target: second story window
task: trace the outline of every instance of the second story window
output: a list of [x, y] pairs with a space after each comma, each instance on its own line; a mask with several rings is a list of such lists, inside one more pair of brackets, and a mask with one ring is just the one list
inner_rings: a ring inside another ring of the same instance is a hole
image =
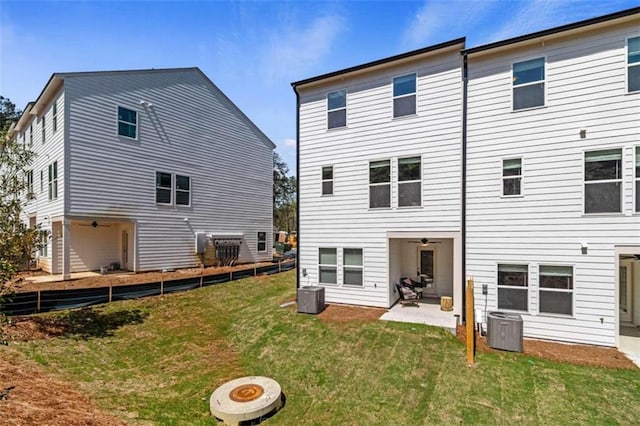
[[503, 196], [514, 196], [521, 195], [522, 191], [521, 185], [522, 175], [522, 161], [519, 157], [518, 159], [509, 159], [503, 160], [502, 175]]
[[403, 76], [397, 77], [393, 79], [393, 117], [398, 117], [416, 114], [416, 74], [409, 74]]
[[175, 178], [175, 201], [176, 205], [189, 206], [190, 204], [190, 192], [191, 194], [190, 185], [190, 177], [186, 176], [176, 175]]
[[163, 172], [156, 172], [156, 204], [171, 204], [172, 194], [172, 174]]
[[52, 131], [55, 132], [57, 131], [57, 101], [54, 101], [54, 102], [52, 106]]
[[57, 160], [48, 166], [48, 199], [53, 200], [57, 199], [58, 194], [57, 181], [58, 183], [57, 174]]
[[421, 157], [411, 157], [409, 158], [402, 158], [398, 159], [398, 207], [415, 206], [421, 206]]
[[137, 112], [123, 107], [118, 107], [118, 135], [134, 139], [138, 138], [137, 137]]
[[391, 188], [390, 179], [391, 171], [390, 160], [384, 160], [382, 161], [378, 161], [370, 162], [369, 168], [370, 180], [369, 190], [370, 200], [369, 208], [386, 208], [390, 207], [390, 186]]
[[640, 91], [640, 35], [639, 37], [629, 38], [627, 44], [627, 62], [628, 66], [627, 73], [627, 86], [628, 92], [633, 92]]
[[27, 194], [27, 199], [30, 199], [34, 197], [33, 178], [33, 170], [27, 170], [26, 173]]
[[338, 128], [346, 126], [346, 90], [341, 90], [332, 92], [327, 95], [327, 125], [328, 129]]
[[40, 170], [40, 193], [43, 193], [44, 191], [44, 170]]
[[29, 143], [31, 147], [33, 144], [33, 124], [31, 123], [29, 127]]
[[513, 111], [517, 110], [543, 106], [545, 102], [545, 58], [538, 58], [513, 64]]
[[266, 232], [258, 232], [257, 235], [257, 250], [258, 252], [262, 252], [266, 251], [267, 243], [267, 236]]
[[328, 166], [326, 167], [322, 167], [322, 195], [333, 195], [333, 166]]
[[585, 153], [584, 175], [585, 180], [584, 199], [584, 213], [621, 213], [622, 177], [622, 152], [619, 148], [611, 150], [593, 151]]
[[41, 121], [42, 142], [42, 144], [44, 144], [46, 140], [46, 122], [45, 117], [43, 114]]

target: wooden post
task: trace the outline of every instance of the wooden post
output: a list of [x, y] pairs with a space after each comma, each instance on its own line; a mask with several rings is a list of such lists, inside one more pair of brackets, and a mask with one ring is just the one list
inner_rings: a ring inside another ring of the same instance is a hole
[[203, 281], [204, 269], [202, 269], [201, 272], [200, 283], [200, 287], [204, 286], [203, 285]]
[[161, 292], [160, 295], [163, 295], [163, 288], [164, 282], [163, 284], [164, 279], [163, 276], [163, 272], [161, 272], [161, 281], [160, 285], [161, 284], [160, 288]]
[[110, 283], [109, 288], [109, 298], [108, 300], [110, 304], [112, 301], [112, 283]]
[[254, 261], [254, 274], [252, 275], [256, 276], [257, 273], [256, 264]]
[[466, 353], [467, 362], [470, 366], [474, 364], [475, 356], [475, 330], [474, 307], [474, 282], [472, 277], [471, 279], [467, 280], [466, 295], [466, 346], [467, 350]]
[[279, 267], [278, 271], [279, 273], [282, 272], [281, 269], [281, 261], [282, 263], [281, 258], [278, 262], [278, 267]]
[[39, 289], [37, 292], [37, 312], [40, 312], [41, 308], [41, 292]]
[[230, 274], [229, 282], [230, 281], [234, 280], [233, 279], [233, 271], [230, 271], [229, 275]]

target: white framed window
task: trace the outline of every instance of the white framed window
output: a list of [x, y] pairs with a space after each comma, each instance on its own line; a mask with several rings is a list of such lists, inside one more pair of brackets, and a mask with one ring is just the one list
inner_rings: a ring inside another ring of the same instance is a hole
[[627, 89], [629, 93], [640, 91], [640, 36], [627, 39]]
[[40, 193], [43, 193], [44, 191], [44, 169], [40, 170]]
[[26, 170], [26, 175], [27, 195], [27, 199], [33, 198], [34, 196], [33, 172], [33, 170], [28, 170], [27, 172]]
[[133, 139], [137, 139], [137, 111], [122, 107], [118, 106], [117, 108], [118, 122], [118, 135]]
[[417, 206], [421, 206], [421, 200], [422, 196], [421, 187], [421, 157], [398, 158], [398, 207]]
[[175, 177], [175, 204], [179, 206], [190, 206], [190, 196], [191, 192], [190, 177], [176, 174]]
[[58, 189], [57, 187], [58, 179], [57, 160], [48, 166], [48, 199], [53, 200], [57, 199], [58, 195]]
[[257, 235], [257, 248], [258, 252], [265, 252], [267, 249], [267, 233], [265, 232], [258, 232]]
[[172, 202], [172, 197], [173, 177], [171, 173], [161, 172], [156, 172], [156, 203], [161, 204], [170, 205]]
[[45, 144], [46, 138], [46, 117], [43, 115], [41, 119], [41, 122], [42, 144]]
[[415, 73], [405, 75], [393, 78], [393, 118], [416, 114], [416, 81], [417, 77]]
[[363, 287], [363, 250], [360, 248], [343, 248], [343, 285], [346, 286]]
[[43, 257], [48, 257], [48, 240], [49, 232], [45, 230], [41, 230], [40, 233], [40, 256]]
[[337, 285], [337, 248], [319, 248], [319, 276], [318, 274], [320, 284], [330, 284]]
[[502, 196], [515, 196], [522, 195], [521, 181], [522, 181], [522, 158], [515, 158], [513, 159], [504, 159], [502, 163]]
[[322, 168], [322, 195], [333, 195], [333, 189], [334, 179], [333, 170], [333, 166], [326, 166]]
[[33, 123], [31, 123], [29, 127], [29, 143], [31, 147], [33, 144]]
[[545, 58], [543, 57], [512, 64], [512, 70], [513, 92], [513, 111], [543, 106], [545, 103]]
[[331, 129], [335, 128], [346, 127], [347, 123], [346, 93], [346, 89], [341, 90], [328, 93], [327, 98], [327, 128]]
[[635, 211], [640, 213], [640, 146], [635, 148]]
[[57, 130], [57, 101], [54, 101], [52, 107], [52, 131], [55, 133]]
[[573, 315], [573, 266], [556, 266], [540, 265], [539, 270], [539, 313]]
[[610, 149], [605, 150], [585, 152], [584, 179], [585, 179], [584, 196], [584, 213], [620, 213], [622, 208], [622, 149]]
[[369, 181], [370, 208], [390, 208], [391, 182], [391, 164], [390, 160], [383, 160], [381, 161], [374, 161], [369, 163], [369, 171], [370, 183]]
[[498, 309], [502, 309], [528, 312], [528, 265], [508, 264], [498, 264], [498, 280], [497, 284], [498, 290]]

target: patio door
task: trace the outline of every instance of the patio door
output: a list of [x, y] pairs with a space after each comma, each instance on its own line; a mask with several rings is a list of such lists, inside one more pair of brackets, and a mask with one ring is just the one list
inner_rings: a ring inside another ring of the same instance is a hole
[[128, 270], [129, 249], [128, 232], [128, 231], [124, 230], [126, 231], [122, 231], [122, 261], [121, 269], [124, 270]]
[[436, 293], [435, 274], [435, 254], [433, 249], [420, 249], [419, 254], [419, 266], [418, 275], [421, 281], [424, 285], [424, 293]]
[[618, 275], [619, 279], [619, 308], [620, 322], [632, 322], [632, 316], [632, 262], [628, 260], [620, 260], [619, 273]]

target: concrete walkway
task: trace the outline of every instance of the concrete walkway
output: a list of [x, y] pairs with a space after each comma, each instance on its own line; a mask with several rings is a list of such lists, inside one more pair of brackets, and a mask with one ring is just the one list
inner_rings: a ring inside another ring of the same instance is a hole
[[397, 303], [379, 318], [382, 320], [422, 324], [444, 328], [454, 334], [456, 333], [457, 319], [452, 312], [441, 311], [439, 304], [424, 303], [420, 303], [419, 307], [408, 305], [404, 307], [399, 303]]

